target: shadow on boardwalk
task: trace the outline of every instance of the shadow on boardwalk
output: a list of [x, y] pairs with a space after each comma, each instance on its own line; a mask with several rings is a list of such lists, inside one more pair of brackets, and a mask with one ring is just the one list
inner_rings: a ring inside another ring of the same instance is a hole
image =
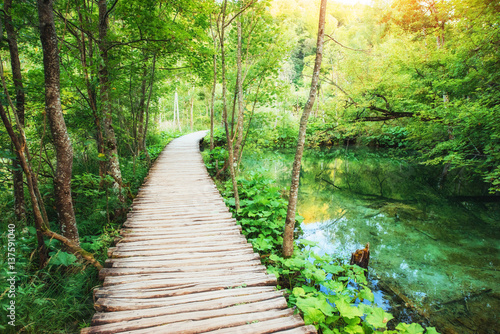
[[94, 315], [91, 327], [82, 330], [81, 334], [96, 333], [312, 333], [316, 332], [313, 326], [305, 326], [301, 317], [288, 308], [282, 294], [276, 290], [276, 277], [267, 274], [257, 255], [240, 232], [240, 228], [232, 217], [207, 172], [199, 152], [198, 143], [206, 132], [198, 132], [173, 140], [162, 153], [151, 170], [137, 197], [121, 232], [123, 238], [110, 252], [105, 268], [99, 274], [104, 280], [103, 287], [95, 292], [95, 307], [98, 312]]

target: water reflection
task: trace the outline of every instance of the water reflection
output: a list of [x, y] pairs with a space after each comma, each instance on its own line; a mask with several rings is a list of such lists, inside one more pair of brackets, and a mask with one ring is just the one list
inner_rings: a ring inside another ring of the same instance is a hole
[[[307, 239], [318, 242], [321, 251], [337, 255], [345, 259], [350, 259], [350, 254], [370, 241], [371, 249], [370, 275], [379, 286], [397, 296], [397, 302], [419, 311], [420, 315], [446, 332], [473, 333], [495, 333], [500, 326], [498, 319], [500, 309], [499, 294], [500, 243], [500, 209], [498, 203], [464, 202], [450, 200], [451, 195], [477, 195], [482, 192], [475, 184], [456, 181], [460, 186], [449, 182], [447, 196], [435, 189], [441, 171], [412, 165], [392, 157], [385, 152], [332, 150], [328, 151], [309, 151], [304, 155], [299, 192], [298, 212], [305, 218], [304, 232]], [[293, 157], [293, 152], [273, 152], [259, 157], [250, 157], [245, 164], [248, 169], [254, 169], [261, 165], [282, 187], [288, 187]]]

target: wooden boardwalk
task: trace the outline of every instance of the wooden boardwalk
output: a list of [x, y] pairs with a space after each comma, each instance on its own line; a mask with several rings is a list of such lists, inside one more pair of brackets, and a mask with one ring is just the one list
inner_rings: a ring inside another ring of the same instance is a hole
[[281, 292], [276, 291], [276, 277], [267, 274], [257, 255], [241, 233], [206, 170], [197, 145], [206, 132], [197, 132], [177, 139], [171, 142], [156, 161], [138, 195], [121, 232], [123, 238], [110, 252], [105, 268], [99, 273], [104, 280], [103, 287], [95, 291], [95, 307], [98, 312], [94, 315], [91, 326], [82, 330], [81, 334], [94, 333], [184, 333], [294, 333], [316, 333], [313, 326], [305, 326], [301, 317], [288, 308]]

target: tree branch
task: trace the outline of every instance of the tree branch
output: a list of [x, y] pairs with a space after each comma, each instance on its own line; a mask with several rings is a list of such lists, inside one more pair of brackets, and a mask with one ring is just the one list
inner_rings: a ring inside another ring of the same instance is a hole
[[371, 50], [357, 49], [351, 48], [344, 45], [337, 41], [332, 37], [330, 35], [326, 35], [325, 33], [325, 36], [329, 38], [334, 42], [342, 47], [353, 51], [369, 53], [370, 51]]
[[118, 1], [119, 0], [115, 0], [115, 1], [112, 6], [108, 9], [105, 15], [106, 18], [114, 8], [116, 5]]
[[246, 5], [230, 19], [229, 20], [223, 27], [223, 29], [224, 29], [230, 25], [234, 19], [235, 19], [247, 9], [252, 5], [257, 2], [256, 0], [252, 0]]

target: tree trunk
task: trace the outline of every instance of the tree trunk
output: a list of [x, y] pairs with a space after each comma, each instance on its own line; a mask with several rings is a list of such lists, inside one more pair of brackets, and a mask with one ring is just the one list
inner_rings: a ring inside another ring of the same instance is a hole
[[368, 269], [369, 263], [370, 251], [369, 247], [370, 245], [371, 244], [367, 243], [364, 249], [358, 250], [357, 250], [353, 253], [352, 254], [350, 262], [350, 265], [356, 265], [366, 270], [364, 273], [366, 278], [368, 275]]
[[239, 154], [243, 138], [244, 109], [243, 106], [242, 69], [242, 34], [241, 17], [237, 23], [237, 33], [238, 37], [237, 54], [237, 85], [238, 109], [237, 130], [236, 128], [237, 135], [237, 139], [234, 148], [234, 154], [236, 162], [238, 162], [240, 156]]
[[[25, 99], [21, 69], [16, 32], [13, 25], [10, 10], [12, 4], [12, 0], [4, 0], [5, 25], [5, 29], [7, 33], [7, 41], [9, 46], [11, 67], [16, 96], [16, 100], [15, 111], [20, 122], [20, 126], [24, 127]], [[14, 209], [16, 217], [18, 221], [24, 221], [26, 217], [26, 211], [24, 194], [23, 175], [22, 169], [20, 165], [20, 159], [18, 155], [13, 161], [13, 179], [14, 201]]]
[[[217, 56], [214, 52], [213, 59], [213, 84], [211, 94], [210, 118], [210, 150], [214, 150], [214, 113], [215, 95], [217, 79]], [[215, 35], [214, 38], [215, 40]]]
[[77, 245], [79, 245], [79, 238], [73, 206], [71, 191], [71, 180], [72, 172], [73, 152], [71, 143], [63, 116], [60, 92], [60, 81], [59, 52], [53, 14], [52, 0], [37, 0], [40, 28], [40, 35], [43, 51], [43, 55], [45, 86], [45, 98], [46, 110], [49, 121], [53, 142], [56, 152], [57, 165], [54, 180], [54, 184], [55, 204], [62, 235]]
[[103, 122], [105, 141], [105, 150], [108, 161], [108, 171], [113, 179], [113, 186], [118, 192], [118, 197], [121, 202], [125, 202], [125, 198], [122, 193], [122, 177], [119, 162], [117, 142], [116, 137], [112, 123], [112, 115], [109, 92], [108, 51], [107, 33], [108, 29], [108, 13], [106, 0], [98, 0], [99, 16], [99, 35], [98, 44], [101, 60], [99, 70], [100, 95], [101, 99], [101, 105], [103, 117]]
[[[194, 124], [194, 98], [192, 95], [190, 103], [190, 126], [191, 132], [193, 132]], [[194, 95], [194, 91], [193, 89], [193, 93]]]
[[146, 142], [147, 132], [149, 124], [149, 110], [151, 99], [153, 88], [155, 75], [156, 59], [156, 54], [153, 55], [153, 60], [151, 78], [151, 82], [150, 82], [148, 98], [146, 103], [145, 118], [145, 122], [142, 140], [142, 144], [146, 158], [148, 162], [149, 165], [151, 161], [151, 160], [150, 156], [146, 148]]
[[309, 98], [304, 108], [300, 123], [298, 140], [295, 158], [293, 165], [292, 176], [287, 214], [285, 224], [285, 229], [283, 241], [283, 256], [288, 257], [293, 256], [294, 246], [294, 238], [295, 220], [298, 192], [300, 176], [301, 163], [305, 142], [305, 138], [308, 119], [314, 104], [317, 88], [319, 81], [319, 74], [321, 67], [323, 48], [325, 21], [325, 17], [327, 0], [321, 0], [319, 19], [316, 56], [310, 91]]
[[[90, 62], [87, 59], [87, 50], [86, 37], [82, 28], [80, 39], [81, 42], [80, 47], [80, 60], [84, 73], [85, 84], [86, 86], [88, 103], [93, 115], [95, 127], [97, 149], [99, 154], [105, 156], [104, 139], [102, 131], [101, 118], [98, 111], [96, 89], [92, 86], [88, 68], [92, 68], [92, 63], [93, 47], [92, 38], [89, 38], [88, 46]], [[106, 173], [106, 161], [99, 159], [99, 174], [102, 181]], [[79, 8], [77, 8], [79, 17], [80, 25], [84, 27], [83, 16]], [[84, 11], [89, 11], [86, 7], [84, 1]]]
[[138, 111], [138, 127], [136, 138], [136, 148], [137, 146], [136, 155], [138, 156], [140, 152], [144, 151], [143, 139], [144, 133], [145, 106], [146, 101], [147, 85], [147, 67], [145, 63], [144, 65], [141, 87], [141, 94], [139, 102]]
[[227, 0], [224, 0], [222, 10], [222, 17], [221, 28], [219, 33], [221, 56], [222, 80], [222, 88], [223, 110], [223, 121], [225, 129], [226, 134], [228, 154], [229, 168], [232, 181], [233, 190], [234, 194], [236, 210], [239, 210], [240, 206], [239, 201], [239, 197], [234, 165], [234, 159], [232, 139], [230, 131], [228, 122], [227, 107], [227, 87], [225, 73], [225, 53], [224, 42], [225, 22], [226, 14]]

